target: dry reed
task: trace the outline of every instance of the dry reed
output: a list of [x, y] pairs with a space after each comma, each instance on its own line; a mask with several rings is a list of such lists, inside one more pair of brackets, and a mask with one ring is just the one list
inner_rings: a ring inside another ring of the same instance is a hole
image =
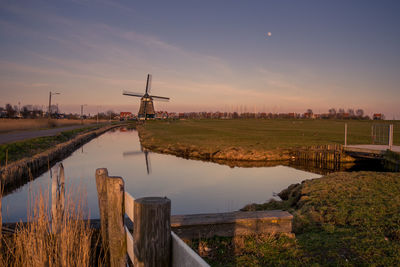
[[49, 194], [41, 192], [33, 199], [33, 204], [28, 211], [28, 223], [19, 223], [13, 235], [7, 239], [3, 238], [3, 247], [0, 247], [0, 266], [28, 266], [32, 267], [41, 266], [89, 266], [93, 253], [91, 245], [91, 240], [93, 231], [90, 227], [85, 215], [86, 200], [81, 192], [78, 197], [74, 196], [69, 193], [66, 198], [64, 213], [62, 219], [58, 221], [57, 232], [52, 232], [51, 218], [49, 206]]

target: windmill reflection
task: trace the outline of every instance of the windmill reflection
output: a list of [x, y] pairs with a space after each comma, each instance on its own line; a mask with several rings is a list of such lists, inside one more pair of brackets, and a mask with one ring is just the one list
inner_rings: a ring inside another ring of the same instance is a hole
[[145, 158], [147, 172], [148, 176], [151, 172], [151, 165], [149, 155], [148, 156], [149, 152], [146, 148], [141, 147], [141, 151], [131, 151], [123, 152], [123, 157], [137, 156], [140, 155], [144, 154]]

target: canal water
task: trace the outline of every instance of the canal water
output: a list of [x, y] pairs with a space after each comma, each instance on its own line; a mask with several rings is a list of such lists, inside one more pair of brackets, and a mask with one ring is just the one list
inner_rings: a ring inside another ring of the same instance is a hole
[[[171, 199], [172, 207], [172, 214], [185, 214], [235, 211], [251, 203], [262, 203], [272, 198], [283, 189], [294, 183], [298, 183], [306, 179], [317, 178], [321, 175], [299, 170], [285, 166], [244, 168], [238, 167], [231, 167], [214, 163], [195, 160], [189, 160], [173, 156], [147, 152], [142, 152], [137, 132], [121, 128], [108, 132], [84, 145], [70, 156], [62, 161], [65, 171], [67, 190], [72, 188], [75, 193], [80, 189], [86, 192], [89, 214], [92, 219], [99, 218], [97, 193], [95, 181], [95, 168], [107, 168], [110, 176], [120, 176], [124, 178], [125, 184], [125, 190], [136, 198], [151, 196], [166, 196]], [[46, 172], [36, 179], [26, 184], [3, 198], [2, 206], [3, 222], [9, 222], [26, 221], [28, 203], [32, 202], [32, 195], [37, 194], [40, 190], [44, 192], [49, 191], [51, 184], [50, 172]]]

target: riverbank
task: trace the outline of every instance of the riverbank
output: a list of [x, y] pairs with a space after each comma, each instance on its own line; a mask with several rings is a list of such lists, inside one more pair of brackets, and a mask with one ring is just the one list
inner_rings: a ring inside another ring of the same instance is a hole
[[279, 194], [283, 201], [273, 201], [263, 204], [253, 204], [246, 206], [243, 210], [255, 210], [284, 209], [294, 215], [293, 228], [296, 238], [292, 239], [284, 236], [261, 236], [230, 238], [218, 238], [196, 241], [191, 245], [213, 266], [298, 266], [302, 265], [329, 266], [364, 266], [368, 265], [381, 266], [398, 266], [400, 262], [400, 212], [400, 173], [353, 172], [351, 173], [336, 173], [290, 186]]
[[[219, 162], [225, 161], [240, 162], [260, 162], [287, 161], [296, 159], [299, 151], [314, 154], [322, 152], [320, 146], [333, 145], [341, 155], [339, 159], [328, 156], [323, 158], [329, 161], [352, 162], [356, 159], [342, 153], [340, 146], [344, 141], [344, 123], [348, 123], [348, 142], [352, 144], [370, 143], [370, 137], [371, 121], [345, 121], [311, 120], [263, 120], [249, 119], [247, 120], [193, 120], [171, 121], [149, 121], [144, 125], [138, 127], [139, 135], [142, 145], [146, 148], [154, 152], [176, 155], [181, 157]], [[400, 132], [395, 132], [395, 136], [400, 136]]]
[[12, 119], [0, 118], [0, 133], [6, 133], [18, 131], [27, 131], [36, 130], [51, 129], [69, 126], [77, 125], [81, 125], [82, 123], [87, 126], [92, 125], [98, 123], [103, 123], [110, 122], [107, 120], [100, 120], [98, 121], [94, 119], [88, 119], [84, 120], [76, 119], [51, 119], [50, 122], [47, 118], [33, 119]]
[[[37, 138], [0, 146], [3, 165], [0, 169], [0, 178], [4, 187], [4, 195], [30, 180], [34, 177], [47, 170], [57, 161], [61, 160], [69, 155], [82, 145], [105, 132], [117, 127], [121, 127], [121, 124], [103, 126], [100, 129], [98, 126], [78, 129], [70, 131], [63, 132], [55, 136]], [[7, 161], [6, 165], [3, 161]]]

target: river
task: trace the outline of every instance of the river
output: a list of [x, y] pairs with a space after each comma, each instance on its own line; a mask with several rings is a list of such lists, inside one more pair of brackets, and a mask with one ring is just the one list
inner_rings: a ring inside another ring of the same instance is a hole
[[[142, 152], [137, 132], [121, 128], [108, 132], [84, 145], [67, 158], [61, 161], [65, 169], [67, 191], [75, 192], [83, 191], [87, 197], [87, 206], [91, 219], [99, 218], [97, 192], [95, 182], [95, 168], [107, 168], [110, 176], [123, 176], [125, 183], [125, 190], [136, 198], [148, 196], [166, 196], [171, 199], [172, 207], [172, 214], [186, 214], [220, 212], [235, 211], [250, 203], [262, 203], [274, 197], [274, 195], [291, 184], [300, 182], [307, 179], [320, 177], [320, 175], [285, 166], [244, 168], [240, 167], [231, 167], [210, 162], [184, 159], [170, 155]], [[28, 205], [39, 191], [48, 192], [51, 184], [50, 172], [47, 172], [4, 197], [2, 204], [3, 222], [9, 222], [26, 221]]]

